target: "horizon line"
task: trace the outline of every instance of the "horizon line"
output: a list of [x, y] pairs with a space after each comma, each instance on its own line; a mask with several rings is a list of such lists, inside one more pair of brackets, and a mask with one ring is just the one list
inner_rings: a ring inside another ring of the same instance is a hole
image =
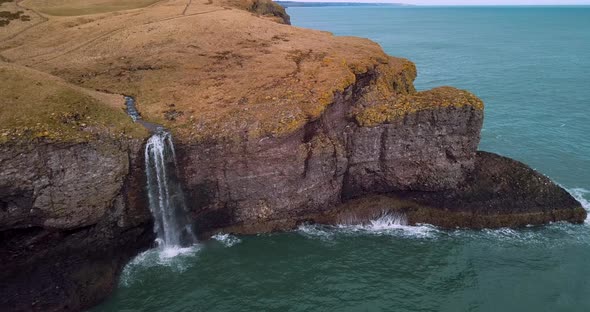
[[375, 1], [333, 0], [274, 0], [280, 2], [288, 2], [311, 3], [343, 3], [366, 4], [386, 4], [408, 6], [540, 6], [590, 6], [590, 2], [586, 3], [545, 3], [541, 4], [529, 3], [492, 3], [470, 4], [457, 3], [435, 4], [414, 3], [410, 3], [389, 1]]

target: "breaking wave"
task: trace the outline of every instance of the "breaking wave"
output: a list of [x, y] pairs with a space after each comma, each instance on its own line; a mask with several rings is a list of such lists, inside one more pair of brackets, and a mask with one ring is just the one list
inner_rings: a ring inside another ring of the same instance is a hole
[[213, 239], [221, 243], [226, 247], [231, 247], [241, 242], [241, 241], [242, 240], [235, 236], [228, 234], [219, 233], [211, 237]]
[[[349, 235], [377, 235], [397, 237], [402, 238], [431, 239], [465, 239], [488, 240], [494, 242], [500, 242], [504, 244], [536, 244], [549, 245], [560, 244], [565, 237], [586, 246], [590, 244], [590, 233], [587, 226], [581, 226], [563, 222], [558, 222], [540, 226], [531, 226], [516, 229], [506, 228], [476, 230], [459, 228], [455, 229], [442, 229], [435, 226], [426, 224], [408, 225], [407, 218], [401, 214], [384, 214], [377, 218], [362, 224], [345, 223], [336, 225], [304, 224], [298, 227], [297, 233], [308, 238], [321, 239], [327, 241], [333, 241], [338, 238]], [[582, 188], [576, 188], [568, 190], [582, 205], [590, 214], [590, 191]], [[590, 215], [586, 220], [586, 225], [590, 225]]]
[[420, 224], [412, 226], [408, 224], [406, 216], [402, 214], [394, 214], [384, 213], [379, 217], [366, 223], [362, 224], [345, 223], [332, 226], [313, 224], [304, 224], [299, 226], [297, 231], [301, 234], [308, 237], [318, 237], [324, 239], [332, 239], [335, 234], [354, 235], [387, 235], [404, 237], [431, 238], [436, 236], [439, 231], [435, 226]]
[[577, 200], [581, 203], [583, 208], [587, 210], [589, 214], [586, 220], [586, 224], [590, 224], [590, 199], [586, 199], [590, 197], [590, 191], [583, 188], [574, 188], [572, 189], [568, 189], [569, 193]]

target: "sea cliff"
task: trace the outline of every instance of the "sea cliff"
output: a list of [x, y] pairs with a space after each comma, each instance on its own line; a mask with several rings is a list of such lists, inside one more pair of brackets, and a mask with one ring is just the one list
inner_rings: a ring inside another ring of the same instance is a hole
[[411, 61], [386, 55], [375, 42], [289, 26], [289, 18], [281, 7], [267, 1], [140, 1], [144, 4], [109, 10], [80, 1], [62, 6], [31, 0], [20, 3], [7, 2], [15, 10], [22, 5], [32, 20], [11, 21], [0, 35], [0, 89], [2, 93], [0, 133], [0, 286], [0, 305], [16, 311], [78, 311], [94, 305], [110, 293], [125, 262], [139, 251], [149, 247], [154, 238], [147, 200], [143, 153], [148, 131], [125, 115], [123, 94], [135, 97], [143, 119], [163, 125], [174, 135], [180, 178], [186, 194], [190, 215], [198, 235], [204, 238], [219, 231], [246, 234], [294, 229], [303, 222], [339, 223], [364, 222], [386, 212], [406, 214], [409, 223], [429, 223], [443, 227], [513, 227], [557, 221], [583, 222], [587, 212], [566, 191], [539, 173], [518, 162], [494, 154], [477, 151], [484, 114], [484, 103], [470, 92], [449, 87], [417, 92], [412, 84], [418, 72]]

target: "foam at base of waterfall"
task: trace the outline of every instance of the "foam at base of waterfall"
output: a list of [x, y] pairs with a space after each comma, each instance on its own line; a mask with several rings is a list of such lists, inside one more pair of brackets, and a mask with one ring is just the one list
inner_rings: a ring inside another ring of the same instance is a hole
[[160, 261], [164, 262], [165, 264], [166, 260], [167, 260], [183, 255], [191, 255], [195, 253], [198, 249], [197, 249], [193, 246], [188, 247], [172, 246], [166, 246], [163, 248], [159, 249], [159, 255]]
[[175, 272], [183, 272], [191, 266], [195, 264], [197, 253], [203, 248], [199, 245], [195, 245], [188, 247], [172, 246], [153, 248], [143, 252], [138, 255], [126, 265], [121, 274], [121, 283], [123, 286], [127, 286], [134, 282], [134, 277], [140, 275], [139, 272], [155, 267], [161, 267], [169, 269]]

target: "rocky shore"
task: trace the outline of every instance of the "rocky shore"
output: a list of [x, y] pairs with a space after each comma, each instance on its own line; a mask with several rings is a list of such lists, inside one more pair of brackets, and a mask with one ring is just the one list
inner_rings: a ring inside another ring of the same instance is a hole
[[[2, 97], [0, 123], [0, 261], [0, 306], [9, 311], [79, 311], [97, 304], [112, 291], [122, 266], [139, 251], [151, 247], [154, 237], [147, 199], [143, 152], [149, 133], [125, 115], [123, 94], [134, 96], [143, 119], [163, 125], [174, 134], [180, 177], [197, 234], [204, 238], [219, 231], [243, 234], [290, 230], [305, 222], [333, 223], [365, 222], [384, 213], [404, 213], [410, 224], [427, 223], [447, 228], [517, 227], [559, 221], [584, 222], [587, 211], [561, 187], [520, 162], [477, 150], [484, 113], [484, 103], [468, 91], [447, 87], [417, 92], [412, 84], [418, 72], [412, 62], [386, 55], [378, 45], [366, 39], [334, 36], [328, 33], [289, 26], [289, 18], [281, 7], [267, 1], [168, 1], [145, 1], [145, 6], [93, 12], [93, 7], [46, 7], [43, 1], [26, 1], [27, 11], [37, 25], [15, 19], [0, 34], [0, 93]], [[2, 6], [19, 8], [9, 1]]]

